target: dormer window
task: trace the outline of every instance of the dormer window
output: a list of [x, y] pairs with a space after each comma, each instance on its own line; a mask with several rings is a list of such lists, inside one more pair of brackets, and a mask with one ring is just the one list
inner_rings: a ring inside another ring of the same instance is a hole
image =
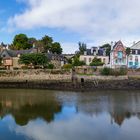
[[4, 55], [3, 53], [3, 57], [6, 57], [5, 53]]

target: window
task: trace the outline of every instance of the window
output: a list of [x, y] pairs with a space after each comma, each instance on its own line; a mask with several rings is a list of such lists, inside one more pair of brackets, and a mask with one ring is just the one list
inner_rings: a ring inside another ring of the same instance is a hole
[[132, 50], [132, 54], [135, 54], [135, 50]]
[[135, 56], [135, 65], [138, 65], [138, 56]]
[[129, 66], [132, 66], [133, 64], [133, 62], [129, 62]]
[[118, 51], [118, 58], [121, 59], [123, 58], [123, 52], [122, 51]]
[[4, 55], [3, 53], [3, 57], [6, 57], [5, 53]]
[[86, 59], [87, 60], [85, 56], [84, 58], [84, 62], [86, 63]]
[[135, 56], [135, 62], [138, 62], [138, 56]]
[[138, 50], [136, 50], [135, 53], [138, 54]]

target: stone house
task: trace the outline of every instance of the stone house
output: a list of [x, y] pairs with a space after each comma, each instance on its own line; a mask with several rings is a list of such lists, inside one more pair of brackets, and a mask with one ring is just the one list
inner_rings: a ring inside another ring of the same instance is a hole
[[63, 54], [57, 54], [47, 53], [46, 55], [50, 63], [53, 64], [56, 69], [60, 69], [63, 65], [67, 63], [67, 60]]
[[110, 59], [110, 67], [113, 68], [127, 67], [127, 61], [126, 48], [121, 41], [116, 42], [114, 45], [112, 42], [111, 46]]
[[21, 68], [21, 64], [20, 66], [19, 61], [20, 55], [30, 53], [35, 53], [36, 51], [33, 47], [32, 49], [26, 50], [14, 50], [4, 49], [0, 54], [1, 59], [2, 57], [2, 61], [3, 67], [4, 65], [7, 69], [11, 69], [11, 70], [15, 68]]

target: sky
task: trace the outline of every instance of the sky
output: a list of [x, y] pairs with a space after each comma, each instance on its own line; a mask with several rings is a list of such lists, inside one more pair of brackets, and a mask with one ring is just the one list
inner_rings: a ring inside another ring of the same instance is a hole
[[98, 46], [114, 41], [122, 40], [126, 46], [130, 47], [134, 41], [140, 41], [140, 1], [138, 0], [69, 0], [9, 0], [0, 0], [0, 42], [8, 43], [10, 44], [16, 34], [23, 33], [30, 37], [34, 37], [40, 40], [44, 35], [48, 35], [52, 37], [54, 41], [60, 42], [63, 48], [63, 53], [74, 53], [78, 48], [78, 41], [86, 43], [88, 48], [92, 46]]

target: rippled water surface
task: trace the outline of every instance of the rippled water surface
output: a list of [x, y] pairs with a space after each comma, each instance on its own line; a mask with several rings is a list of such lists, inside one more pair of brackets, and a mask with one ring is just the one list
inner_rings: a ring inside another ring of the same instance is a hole
[[36, 90], [25, 90], [1, 89], [0, 92], [0, 140], [140, 140], [140, 91], [107, 91], [79, 92], [64, 92], [58, 91]]

